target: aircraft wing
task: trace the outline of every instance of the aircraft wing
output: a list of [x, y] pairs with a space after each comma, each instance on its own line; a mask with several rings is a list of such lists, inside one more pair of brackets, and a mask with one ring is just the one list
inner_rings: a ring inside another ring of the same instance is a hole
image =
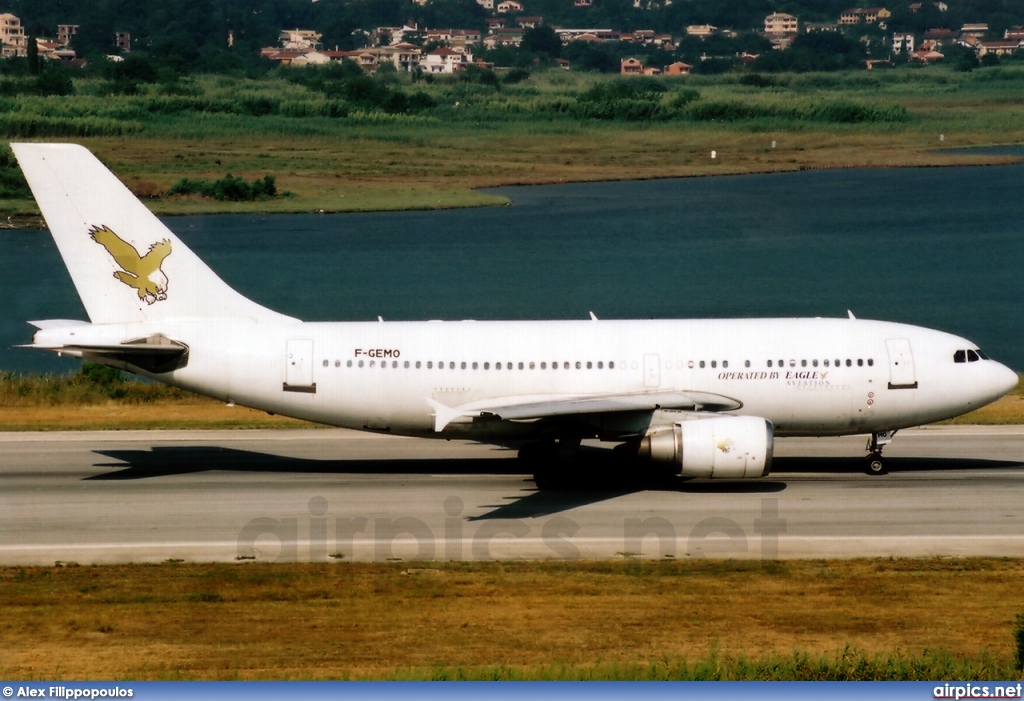
[[571, 415], [636, 411], [653, 411], [661, 409], [693, 410], [719, 412], [739, 409], [743, 403], [725, 396], [699, 391], [684, 390], [602, 395], [539, 395], [487, 400], [449, 407], [432, 399], [426, 399], [435, 411], [435, 432], [440, 432], [451, 422], [462, 417], [522, 421]]

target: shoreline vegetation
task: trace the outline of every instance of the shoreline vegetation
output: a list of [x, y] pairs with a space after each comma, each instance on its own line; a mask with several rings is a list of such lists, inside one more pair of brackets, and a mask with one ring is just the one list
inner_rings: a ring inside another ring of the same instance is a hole
[[[1009, 64], [960, 73], [946, 66], [835, 73], [698, 76], [679, 78], [621, 77], [547, 69], [510, 84], [481, 69], [427, 80], [392, 74], [371, 78], [331, 67], [280, 69], [261, 79], [208, 75], [179, 77], [170, 82], [133, 83], [130, 89], [99, 78], [75, 78], [71, 95], [18, 94], [13, 87], [0, 100], [0, 130], [8, 140], [76, 141], [95, 151], [157, 214], [338, 212], [502, 205], [508, 200], [479, 190], [494, 186], [777, 172], [829, 168], [976, 165], [1018, 162], [1016, 155], [963, 152], [973, 147], [1024, 143], [1024, 65]], [[13, 224], [38, 225], [38, 213], [7, 146], [0, 148], [0, 219]], [[265, 182], [269, 176], [275, 185], [273, 195], [215, 199], [213, 184]]]
[[618, 561], [542, 562], [354, 563], [337, 556], [331, 563], [261, 564], [198, 564], [172, 559], [160, 564], [88, 566], [62, 562], [50, 567], [0, 567], [0, 595], [5, 603], [0, 674], [9, 679], [258, 680], [321, 679], [412, 680], [912, 680], [1021, 679], [1024, 631], [1019, 592], [1024, 562], [1010, 559], [950, 558], [781, 561], [641, 560], [625, 555]]

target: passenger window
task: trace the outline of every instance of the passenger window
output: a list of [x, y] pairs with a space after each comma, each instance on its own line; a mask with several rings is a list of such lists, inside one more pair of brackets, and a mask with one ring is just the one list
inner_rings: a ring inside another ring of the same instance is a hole
[[329, 365], [329, 361], [330, 360], [324, 359], [322, 363], [323, 367], [328, 367]]
[[812, 366], [814, 367], [818, 367], [819, 363], [820, 362], [816, 359], [812, 360]]
[[576, 369], [581, 369], [582, 366], [580, 361], [576, 361], [575, 366]]
[[353, 360], [348, 360], [346, 364], [346, 367], [351, 368], [353, 364], [352, 361]]
[[588, 370], [591, 369], [593, 369], [593, 365], [592, 361], [587, 361], [587, 362], [586, 366]]
[[563, 365], [563, 369], [567, 370], [570, 369], [570, 363], [568, 362], [564, 362]]
[[851, 367], [852, 365], [852, 360], [848, 358], [847, 360], [846, 358], [846, 365], [847, 367]]
[[[454, 361], [450, 361], [449, 364], [449, 369], [454, 370], [456, 366], [456, 364]], [[464, 368], [464, 363], [463, 366]]]
[[724, 362], [723, 360], [722, 367], [724, 368], [728, 368], [729, 364], [727, 360], [725, 360]]
[[404, 368], [407, 369], [410, 367], [410, 362], [408, 361], [404, 361]]
[[[489, 370], [490, 368], [490, 363], [486, 361], [483, 365], [483, 369], [485, 370]], [[478, 364], [474, 363], [474, 369], [476, 369], [477, 365]]]
[[694, 366], [694, 361], [690, 360], [687, 364], [688, 368], [692, 369]]
[[745, 362], [745, 367], [747, 368], [751, 367], [751, 361], [747, 360]]
[[869, 367], [873, 367], [873, 363], [874, 364], [872, 357], [867, 360], [867, 363]]
[[358, 362], [358, 366], [361, 368], [364, 367], [364, 362], [363, 360], [359, 360]]
[[711, 366], [712, 368], [716, 368], [717, 366], [717, 361], [713, 361], [715, 360], [711, 361]]
[[614, 369], [615, 367], [614, 361], [610, 361], [608, 365], [609, 369]]
[[767, 362], [767, 366], [768, 368], [772, 368], [773, 366], [773, 361], [769, 359]]
[[804, 359], [802, 360], [801, 361], [801, 366], [803, 367], [807, 367], [807, 361], [808, 360]]
[[701, 368], [705, 368], [705, 360], [704, 362], [703, 360], [699, 362], [699, 367]]
[[858, 359], [857, 362], [858, 367], [863, 367], [863, 359]]
[[518, 364], [518, 368], [519, 370], [523, 370], [524, 368], [524, 364], [523, 362], [519, 362]]
[[535, 368], [535, 362], [530, 362], [529, 367], [530, 370], [534, 370]]
[[547, 366], [546, 362], [541, 362], [540, 367], [541, 370], [545, 370], [547, 367]]
[[421, 361], [416, 361], [415, 366], [416, 369], [420, 369], [421, 367]]

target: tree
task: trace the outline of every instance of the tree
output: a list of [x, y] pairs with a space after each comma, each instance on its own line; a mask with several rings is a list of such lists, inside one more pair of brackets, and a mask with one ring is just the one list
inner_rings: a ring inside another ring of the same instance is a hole
[[999, 56], [993, 52], [989, 52], [984, 54], [981, 58], [980, 63], [981, 66], [986, 67], [998, 66], [1001, 62]]
[[521, 50], [537, 54], [544, 54], [553, 59], [560, 57], [562, 49], [561, 40], [552, 27], [541, 25], [533, 28], [529, 28], [524, 32], [520, 46]]
[[73, 95], [75, 91], [68, 69], [58, 62], [47, 62], [49, 63], [36, 79], [36, 89], [39, 94], [61, 96]]
[[39, 71], [39, 63], [38, 44], [35, 36], [29, 36], [27, 39], [27, 61], [29, 74], [33, 76], [38, 75]]

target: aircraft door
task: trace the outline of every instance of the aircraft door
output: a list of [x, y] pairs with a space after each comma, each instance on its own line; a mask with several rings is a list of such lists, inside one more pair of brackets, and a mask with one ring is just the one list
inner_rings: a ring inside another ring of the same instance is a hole
[[283, 386], [284, 391], [312, 393], [316, 393], [316, 385], [313, 379], [313, 339], [291, 339], [287, 341], [286, 352], [285, 380]]
[[644, 387], [653, 388], [659, 387], [661, 383], [660, 378], [660, 356], [657, 354], [644, 354]]
[[886, 344], [889, 358], [890, 374], [889, 389], [916, 389], [918, 386], [912, 352], [909, 340], [905, 339], [887, 339]]

